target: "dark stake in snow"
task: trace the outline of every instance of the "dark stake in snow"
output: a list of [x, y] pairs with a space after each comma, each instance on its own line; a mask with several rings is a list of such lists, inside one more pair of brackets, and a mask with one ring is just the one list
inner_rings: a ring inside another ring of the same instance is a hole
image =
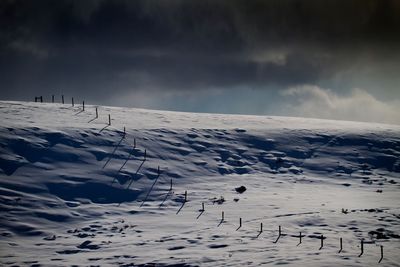
[[224, 211], [222, 211], [221, 215], [221, 219], [218, 225], [218, 227], [223, 223], [224, 223], [225, 218], [224, 217]]
[[[98, 117], [98, 109], [96, 106], [95, 110], [95, 114], [96, 114], [94, 118], [88, 121], [88, 123], [89, 123], [97, 119]], [[109, 126], [108, 124], [106, 127]]]
[[380, 263], [383, 259], [383, 247], [381, 244], [380, 248], [381, 256], [379, 262]]
[[239, 227], [235, 230], [238, 231], [242, 226], [242, 218], [239, 218]]
[[324, 237], [325, 236], [321, 235], [320, 240], [321, 240], [321, 244], [319, 250], [321, 250], [323, 248], [324, 244]]
[[74, 107], [74, 98], [72, 96], [71, 101], [72, 107]]
[[260, 225], [260, 229], [258, 233], [257, 238], [262, 234], [263, 230], [263, 224], [261, 221]]
[[361, 239], [361, 244], [360, 245], [361, 251], [358, 257], [361, 257], [363, 255], [364, 251], [364, 241], [365, 240]]
[[202, 202], [202, 208], [199, 210], [200, 212], [196, 219], [200, 219], [199, 218], [205, 211], [204, 202]]
[[183, 201], [181, 206], [177, 212], [175, 213], [177, 214], [181, 211], [187, 201], [187, 191], [185, 191], [184, 196], [184, 201]]
[[301, 231], [299, 234], [299, 243], [296, 245], [299, 246], [302, 242], [302, 237], [304, 237], [304, 234], [303, 236]]
[[340, 239], [340, 251], [339, 249], [338, 253], [341, 253], [343, 249], [343, 241], [341, 237]]
[[281, 227], [279, 224], [278, 232], [278, 236], [277, 239], [273, 242], [276, 243], [277, 243], [281, 236], [282, 235], [281, 231]]

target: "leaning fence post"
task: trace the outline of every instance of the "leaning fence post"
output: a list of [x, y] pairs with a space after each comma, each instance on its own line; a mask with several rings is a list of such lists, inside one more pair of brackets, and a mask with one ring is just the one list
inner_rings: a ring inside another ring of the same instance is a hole
[[111, 116], [112, 115], [108, 114], [109, 121], [108, 125], [111, 125]]
[[299, 239], [299, 244], [303, 243], [302, 242], [302, 235], [301, 231], [299, 237], [300, 241]]
[[378, 263], [380, 263], [383, 259], [383, 247], [381, 244], [380, 249], [381, 253], [381, 257]]
[[278, 236], [277, 239], [272, 243], [277, 243], [281, 236], [281, 227], [279, 224], [278, 232]]
[[97, 107], [95, 108], [96, 114], [96, 120], [98, 117], [98, 108]]
[[187, 202], [187, 191], [185, 191], [184, 198], [184, 202]]
[[342, 238], [340, 238], [340, 251], [339, 249], [338, 253], [341, 253], [343, 249], [343, 244], [342, 246], [343, 241], [342, 243]]
[[364, 251], [364, 241], [365, 240], [361, 239], [361, 252], [358, 257], [362, 257], [360, 256], [363, 255]]
[[64, 104], [64, 95], [62, 95], [62, 104]]
[[320, 238], [321, 238], [321, 245], [319, 249], [320, 251], [322, 249], [324, 244], [323, 243], [324, 237], [322, 234]]
[[205, 210], [204, 202], [202, 202], [202, 207], [201, 211], [204, 212]]
[[71, 102], [73, 108], [74, 106], [74, 98], [72, 96]]
[[224, 211], [222, 211], [221, 218], [221, 222], [224, 222]]
[[52, 103], [54, 103], [54, 95], [52, 95]]

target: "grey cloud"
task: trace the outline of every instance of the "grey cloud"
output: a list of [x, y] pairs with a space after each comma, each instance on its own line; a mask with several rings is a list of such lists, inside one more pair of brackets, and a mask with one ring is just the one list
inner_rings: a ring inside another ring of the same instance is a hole
[[[210, 1], [205, 0], [193, 1], [130, 1], [126, 0], [112, 1], [45, 0], [31, 1], [0, 1], [0, 70], [2, 74], [0, 81], [4, 87], [0, 96], [10, 98], [25, 94], [50, 93], [56, 89], [101, 101], [112, 94], [146, 90], [183, 91], [196, 91], [214, 88], [229, 90], [234, 87], [269, 88], [283, 89], [289, 86], [305, 84], [317, 84], [323, 81], [336, 79], [359, 64], [371, 64], [372, 71], [380, 72], [388, 60], [397, 66], [396, 59], [399, 53], [400, 3], [394, 0], [310, 1], [289, 0], [257, 1], [232, 0]], [[339, 85], [347, 86], [345, 79]]]

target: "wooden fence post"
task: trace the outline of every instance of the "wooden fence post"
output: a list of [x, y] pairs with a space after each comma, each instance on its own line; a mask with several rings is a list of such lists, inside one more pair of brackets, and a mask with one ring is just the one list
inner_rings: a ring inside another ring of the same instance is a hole
[[277, 239], [272, 243], [277, 243], [280, 238], [282, 234], [281, 233], [281, 227], [279, 224], [278, 232], [278, 236]]
[[111, 125], [111, 115], [109, 114], [108, 113], [109, 123], [108, 125]]
[[361, 257], [363, 255], [364, 251], [364, 241], [365, 240], [361, 239], [361, 252], [358, 257]]
[[72, 105], [73, 108], [74, 106], [74, 99], [73, 96], [71, 100], [73, 101], [71, 101]]
[[321, 245], [319, 249], [320, 251], [323, 247], [324, 243], [323, 244], [324, 237], [322, 234], [320, 238], [321, 240]]
[[82, 103], [83, 107], [83, 111], [85, 111], [85, 102], [83, 101]]
[[62, 95], [62, 104], [64, 104], [64, 95]]
[[54, 95], [52, 95], [52, 103], [54, 103]]

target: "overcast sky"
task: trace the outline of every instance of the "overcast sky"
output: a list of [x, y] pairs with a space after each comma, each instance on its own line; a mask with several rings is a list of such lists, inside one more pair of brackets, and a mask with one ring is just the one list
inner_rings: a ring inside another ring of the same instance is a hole
[[50, 99], [52, 94], [84, 99], [87, 103], [188, 111], [299, 116], [400, 123], [400, 18], [400, 0], [353, 0], [257, 1], [246, 0], [206, 1], [175, 0], [111, 1], [79, 0], [75, 1], [51, 0], [23, 1], [1, 0], [0, 8], [0, 100], [32, 100], [36, 94]]

